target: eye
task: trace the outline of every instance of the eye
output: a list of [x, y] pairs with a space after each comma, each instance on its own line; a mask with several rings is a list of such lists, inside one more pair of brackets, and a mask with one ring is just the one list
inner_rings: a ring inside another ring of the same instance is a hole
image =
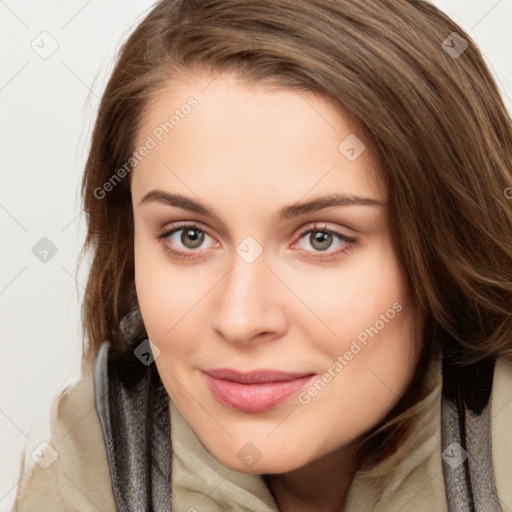
[[[312, 254], [305, 257], [316, 259], [327, 259], [332, 258], [351, 249], [353, 245], [358, 241], [355, 238], [347, 236], [332, 229], [328, 229], [326, 225], [315, 225], [300, 232], [299, 236], [299, 240], [305, 240], [309, 246], [313, 248], [313, 251], [305, 251]], [[327, 251], [334, 245], [337, 250]]]
[[166, 229], [156, 237], [163, 242], [166, 250], [172, 255], [177, 258], [197, 257], [195, 255], [189, 254], [194, 252], [202, 246], [206, 238], [206, 237], [211, 238], [206, 232], [206, 231], [194, 224], [181, 224], [183, 225], [173, 227], [172, 229]]
[[[192, 223], [186, 223], [173, 226], [171, 229], [167, 228], [157, 236], [158, 240], [163, 242], [166, 251], [173, 257], [179, 259], [194, 258], [201, 257], [202, 252], [212, 247], [202, 247], [207, 237], [214, 239], [208, 233], [197, 225]], [[305, 250], [306, 258], [322, 260], [331, 259], [351, 249], [357, 242], [356, 238], [349, 237], [332, 229], [328, 229], [326, 225], [316, 225], [302, 230], [299, 235], [299, 240], [304, 239], [313, 250]], [[329, 250], [333, 245], [338, 247], [337, 250]], [[195, 249], [202, 249], [201, 251]]]

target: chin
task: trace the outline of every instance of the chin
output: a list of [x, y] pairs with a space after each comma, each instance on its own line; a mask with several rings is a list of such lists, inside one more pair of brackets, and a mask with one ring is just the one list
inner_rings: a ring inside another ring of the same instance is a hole
[[[219, 454], [216, 449], [209, 452], [222, 464], [233, 471], [248, 474], [273, 474], [290, 472], [303, 466], [308, 463], [308, 460], [298, 457], [296, 452], [291, 454], [280, 452], [274, 447], [268, 446], [261, 450], [258, 449], [255, 444], [248, 442], [240, 448], [238, 446], [234, 454], [232, 451], [226, 458], [226, 450]], [[264, 456], [266, 452], [269, 456]]]

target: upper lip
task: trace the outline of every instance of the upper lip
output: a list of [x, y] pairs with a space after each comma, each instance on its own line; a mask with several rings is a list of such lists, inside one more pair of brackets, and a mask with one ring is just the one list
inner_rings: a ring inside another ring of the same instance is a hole
[[247, 372], [241, 372], [237, 370], [228, 368], [215, 368], [217, 369], [203, 370], [205, 373], [216, 378], [244, 384], [252, 384], [287, 381], [313, 375], [315, 372], [309, 372], [293, 373], [270, 369], [258, 369]]

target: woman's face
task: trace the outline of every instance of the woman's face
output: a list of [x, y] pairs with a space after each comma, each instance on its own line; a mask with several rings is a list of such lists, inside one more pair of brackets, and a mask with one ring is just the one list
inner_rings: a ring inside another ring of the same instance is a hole
[[309, 93], [250, 85], [231, 77], [194, 74], [188, 81], [173, 82], [153, 100], [137, 139], [138, 162], [132, 173], [131, 191], [135, 222], [135, 277], [138, 299], [149, 338], [158, 349], [156, 364], [166, 390], [204, 446], [225, 466], [246, 473], [276, 473], [291, 471], [317, 459], [343, 451], [361, 435], [380, 421], [400, 399], [411, 379], [418, 353], [413, 349], [411, 306], [405, 280], [391, 244], [385, 189], [379, 185], [377, 164], [353, 122], [320, 96]]

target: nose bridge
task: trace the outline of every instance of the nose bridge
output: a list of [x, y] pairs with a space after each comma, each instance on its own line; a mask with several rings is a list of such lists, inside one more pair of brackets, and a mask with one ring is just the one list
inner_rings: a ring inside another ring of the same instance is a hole
[[262, 254], [253, 259], [244, 257], [250, 254], [250, 250], [244, 255], [240, 256], [240, 250], [244, 248], [241, 243], [237, 249], [237, 253], [233, 255], [232, 265], [232, 269], [227, 278], [226, 283], [221, 300], [231, 309], [237, 309], [239, 314], [250, 311], [254, 314], [256, 308], [264, 307], [266, 283], [268, 280], [269, 271], [266, 266], [266, 260]]
[[226, 339], [233, 342], [241, 342], [248, 341], [259, 333], [275, 331], [280, 328], [279, 318], [280, 314], [276, 307], [276, 295], [272, 288], [275, 278], [267, 267], [267, 262], [261, 246], [257, 247], [253, 240], [244, 240], [238, 246], [232, 260], [232, 269], [225, 278], [223, 286], [219, 288], [218, 304], [211, 319], [211, 325], [216, 330]]

